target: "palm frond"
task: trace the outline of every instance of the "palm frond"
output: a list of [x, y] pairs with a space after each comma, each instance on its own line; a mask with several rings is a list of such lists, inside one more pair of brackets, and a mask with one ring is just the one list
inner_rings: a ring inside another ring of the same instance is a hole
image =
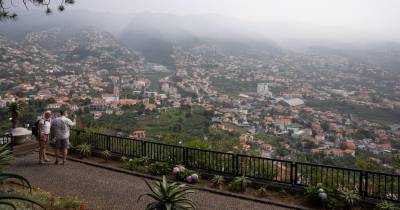
[[32, 199], [19, 195], [7, 193], [4, 193], [0, 194], [0, 201], [3, 202], [5, 201], [3, 200], [16, 200], [26, 202], [37, 205], [38, 206], [43, 209], [46, 209], [42, 204]]
[[157, 202], [151, 202], [153, 203], [149, 203], [146, 207], [146, 210], [156, 210], [160, 209], [159, 203]]
[[13, 210], [17, 210], [17, 208], [13, 203], [5, 201], [0, 201], [0, 206], [4, 205], [2, 206], [8, 206], [12, 208]]
[[9, 144], [5, 144], [1, 146], [0, 147], [0, 170], [1, 172], [3, 168], [9, 165], [9, 164], [14, 158], [14, 157], [11, 150], [10, 151], [10, 146]]
[[16, 179], [20, 181], [23, 186], [25, 186], [25, 183], [26, 185], [29, 189], [33, 189], [32, 188], [29, 181], [24, 177], [20, 175], [16, 174], [8, 173], [0, 173], [0, 181], [3, 181], [9, 179]]

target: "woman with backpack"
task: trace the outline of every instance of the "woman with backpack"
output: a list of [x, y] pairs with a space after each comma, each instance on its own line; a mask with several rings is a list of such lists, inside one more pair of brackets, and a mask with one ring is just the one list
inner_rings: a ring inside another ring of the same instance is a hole
[[39, 164], [43, 164], [46, 162], [50, 162], [50, 160], [48, 159], [46, 154], [49, 140], [50, 136], [51, 124], [51, 113], [50, 111], [46, 111], [44, 114], [43, 118], [39, 121], [38, 125], [39, 143]]

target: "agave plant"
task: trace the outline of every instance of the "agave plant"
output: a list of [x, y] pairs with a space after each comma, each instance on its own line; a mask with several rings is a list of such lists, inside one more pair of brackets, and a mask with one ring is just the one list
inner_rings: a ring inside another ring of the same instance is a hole
[[258, 195], [261, 197], [265, 197], [267, 194], [267, 189], [265, 187], [261, 187], [256, 191], [258, 191]]
[[233, 181], [234, 187], [235, 185], [237, 189], [243, 192], [246, 191], [247, 186], [252, 182], [248, 179], [248, 178], [244, 176], [239, 176], [241, 177], [235, 177], [235, 179]]
[[180, 185], [176, 183], [169, 184], [165, 176], [163, 176], [163, 180], [152, 185], [145, 180], [146, 184], [152, 193], [143, 194], [139, 196], [138, 201], [144, 196], [148, 196], [154, 199], [154, 201], [150, 203], [146, 206], [146, 210], [194, 210], [196, 207], [193, 201], [188, 198], [187, 195], [193, 193], [190, 187], [189, 187], [184, 184]]
[[214, 175], [211, 181], [212, 181], [214, 187], [218, 187], [221, 191], [222, 190], [225, 180], [223, 176], [221, 175]]
[[90, 157], [91, 153], [91, 145], [86, 143], [82, 143], [84, 144], [81, 144], [77, 146], [77, 150], [79, 151], [81, 158], [85, 158]]
[[339, 188], [338, 190], [340, 198], [344, 201], [346, 207], [349, 209], [357, 204], [361, 198], [357, 191], [357, 189], [350, 189], [346, 187], [341, 187], [343, 188]]
[[128, 157], [126, 156], [122, 156], [121, 159], [122, 162], [127, 162], [128, 161]]
[[16, 128], [18, 121], [18, 119], [24, 109], [23, 104], [20, 102], [13, 102], [9, 104], [7, 108], [11, 118], [12, 126], [13, 129]]
[[375, 210], [399, 210], [399, 208], [393, 203], [386, 200], [383, 200], [377, 204]]
[[105, 161], [106, 162], [110, 159], [112, 155], [110, 151], [109, 150], [105, 150], [101, 152], [101, 155], [102, 157]]

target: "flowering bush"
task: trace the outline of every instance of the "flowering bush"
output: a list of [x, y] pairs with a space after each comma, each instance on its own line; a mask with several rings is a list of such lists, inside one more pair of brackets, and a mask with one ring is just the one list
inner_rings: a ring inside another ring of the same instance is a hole
[[174, 167], [172, 173], [174, 174], [172, 175], [177, 175], [177, 174], [182, 172], [186, 169], [182, 166], [178, 166]]
[[178, 180], [183, 181], [190, 183], [196, 183], [199, 181], [199, 177], [198, 174], [194, 173], [194, 171], [187, 169], [183, 166], [175, 166], [172, 170], [172, 174], [175, 175], [175, 176]]
[[192, 183], [197, 183], [199, 180], [199, 175], [195, 173], [191, 175]]

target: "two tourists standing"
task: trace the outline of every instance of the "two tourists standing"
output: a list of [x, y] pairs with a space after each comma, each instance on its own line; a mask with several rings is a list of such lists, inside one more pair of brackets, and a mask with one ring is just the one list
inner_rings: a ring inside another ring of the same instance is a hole
[[62, 153], [62, 160], [61, 164], [65, 164], [68, 153], [70, 132], [71, 128], [76, 125], [76, 118], [74, 118], [74, 121], [68, 118], [68, 110], [60, 111], [60, 116], [54, 119], [51, 119], [51, 112], [47, 111], [44, 114], [43, 118], [39, 121], [38, 125], [39, 147], [39, 163], [42, 164], [49, 161], [46, 154], [48, 145], [50, 138], [55, 141], [55, 155], [56, 157], [55, 164], [59, 164], [59, 154]]

